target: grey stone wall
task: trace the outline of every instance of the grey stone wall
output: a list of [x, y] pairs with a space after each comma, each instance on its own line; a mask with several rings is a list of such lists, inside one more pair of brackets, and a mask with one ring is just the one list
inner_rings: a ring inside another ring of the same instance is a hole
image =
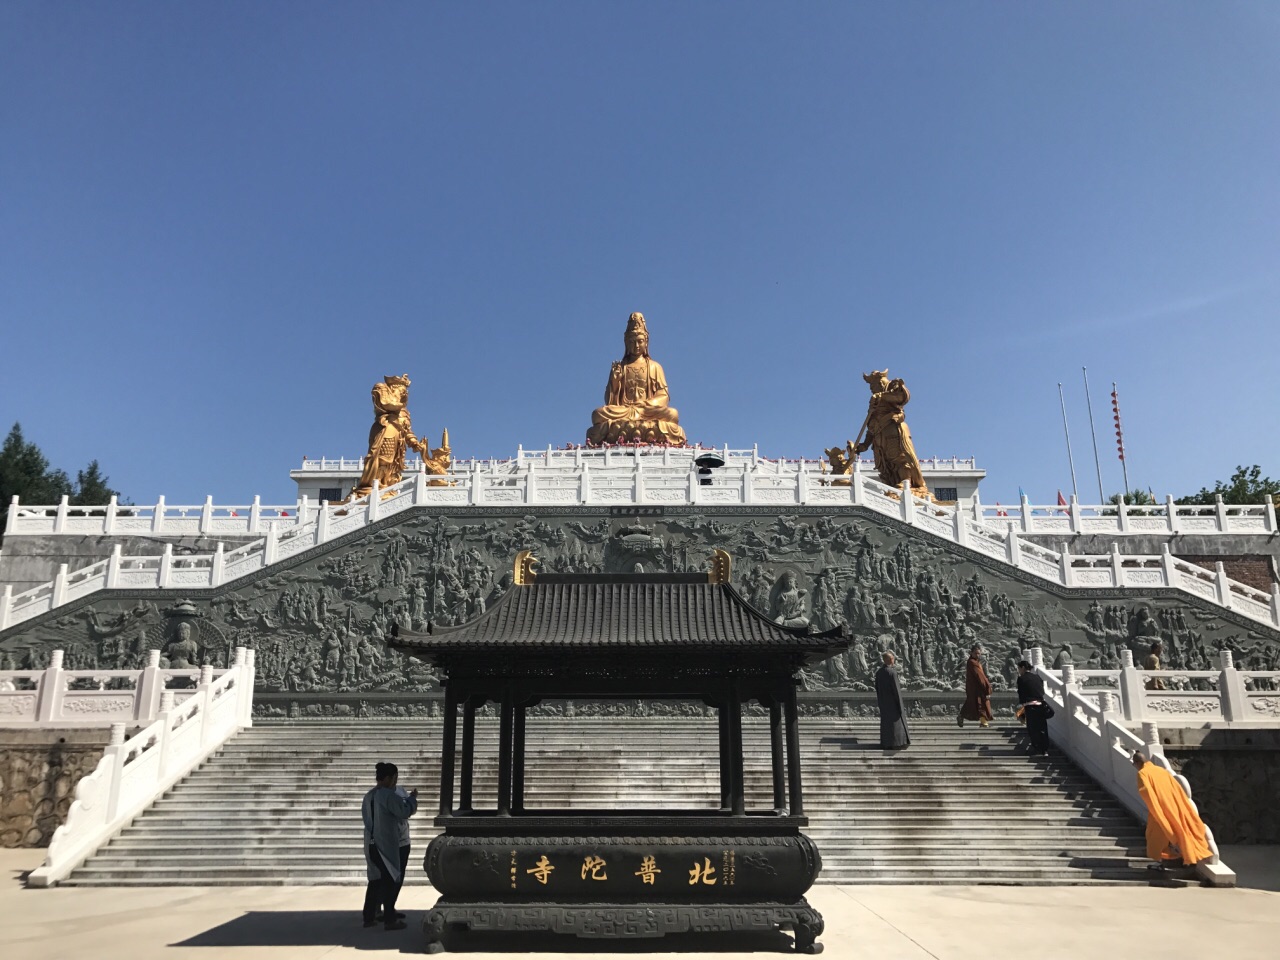
[[1117, 667], [1123, 648], [1142, 655], [1153, 639], [1162, 639], [1171, 666], [1208, 669], [1221, 649], [1232, 648], [1241, 666], [1275, 669], [1280, 665], [1280, 633], [1170, 590], [1070, 590], [1055, 588], [1007, 566], [861, 508], [677, 507], [629, 507], [495, 507], [455, 516], [419, 508], [393, 517], [214, 591], [114, 591], [97, 594], [0, 633], [0, 666], [41, 667], [54, 646], [67, 650], [67, 668], [139, 667], [152, 647], [173, 658], [178, 623], [192, 623], [200, 659], [225, 666], [236, 644], [256, 647], [259, 691], [285, 693], [295, 702], [306, 695], [341, 693], [349, 700], [365, 693], [369, 711], [391, 710], [396, 696], [439, 689], [429, 668], [385, 647], [392, 622], [405, 629], [454, 624], [480, 616], [510, 584], [512, 560], [519, 550], [532, 549], [549, 573], [705, 570], [712, 548], [724, 548], [734, 559], [733, 584], [752, 604], [772, 618], [826, 629], [843, 622], [854, 639], [849, 652], [803, 676], [807, 691], [867, 691], [882, 650], [897, 653], [907, 694], [960, 689], [968, 646], [976, 641], [986, 646], [988, 670], [998, 690], [1010, 688], [1019, 650], [1037, 644], [1054, 660], [1098, 667]]
[[1278, 844], [1280, 838], [1280, 730], [1162, 729], [1161, 734], [1166, 755], [1175, 769], [1187, 777], [1202, 817], [1212, 829], [1218, 844]]
[[56, 828], [64, 822], [74, 797], [74, 788], [79, 779], [93, 770], [101, 758], [109, 737], [108, 730], [17, 731], [0, 729], [0, 847], [46, 847]]

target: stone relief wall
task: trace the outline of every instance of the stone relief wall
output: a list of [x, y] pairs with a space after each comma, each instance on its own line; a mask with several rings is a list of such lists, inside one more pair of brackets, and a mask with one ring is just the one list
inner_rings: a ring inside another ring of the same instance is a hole
[[1280, 730], [1162, 729], [1165, 754], [1177, 771], [1187, 777], [1202, 816], [1212, 827], [1218, 844], [1280, 844], [1280, 813], [1275, 804], [1280, 792]]
[[704, 570], [713, 547], [733, 555], [735, 587], [755, 606], [782, 623], [825, 629], [844, 622], [854, 639], [849, 652], [802, 677], [809, 691], [867, 691], [883, 650], [897, 653], [906, 692], [919, 695], [962, 689], [964, 661], [971, 643], [983, 643], [989, 673], [998, 691], [1012, 687], [1019, 650], [1039, 644], [1053, 663], [1072, 662], [1082, 668], [1116, 668], [1126, 647], [1140, 663], [1154, 639], [1163, 641], [1166, 667], [1213, 670], [1218, 651], [1230, 648], [1243, 668], [1280, 669], [1280, 645], [1272, 632], [1243, 625], [1179, 598], [1096, 591], [1057, 595], [1014, 571], [874, 515], [795, 508], [784, 514], [769, 508], [544, 508], [534, 513], [499, 507], [464, 517], [411, 513], [327, 545], [287, 569], [273, 568], [217, 592], [121, 595], [15, 628], [0, 638], [0, 668], [40, 669], [55, 646], [64, 648], [67, 669], [140, 668], [148, 649], [160, 649], [165, 665], [227, 664], [237, 644], [257, 648], [258, 691], [305, 699], [307, 694], [368, 694], [370, 702], [352, 712], [427, 712], [394, 708], [394, 694], [438, 690], [432, 671], [384, 645], [392, 622], [407, 630], [460, 623], [482, 614], [510, 585], [512, 560], [519, 550], [533, 549], [546, 573]]
[[93, 770], [101, 758], [108, 739], [107, 730], [95, 731], [0, 731], [0, 847], [46, 847], [56, 828], [63, 823], [72, 802], [76, 783]]

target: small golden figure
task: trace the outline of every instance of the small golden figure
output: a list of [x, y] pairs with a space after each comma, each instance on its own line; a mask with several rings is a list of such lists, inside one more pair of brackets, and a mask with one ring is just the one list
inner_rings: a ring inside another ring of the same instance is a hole
[[534, 868], [526, 869], [525, 873], [534, 875], [537, 880], [545, 886], [548, 881], [548, 877], [555, 868], [549, 861], [545, 853], [535, 864]]
[[[869, 449], [873, 451], [875, 465], [881, 482], [899, 489], [904, 481], [909, 482], [911, 490], [917, 497], [930, 498], [902, 409], [911, 397], [902, 379], [889, 380], [887, 369], [866, 374], [862, 377], [869, 385], [872, 392], [866, 419], [851, 452], [854, 456]], [[861, 439], [865, 430], [866, 440]]]
[[606, 862], [603, 858], [593, 855], [585, 857], [581, 870], [581, 879], [587, 879], [589, 873], [591, 879], [599, 881], [603, 880], [607, 880], [607, 875], [603, 872], [606, 866]]
[[643, 314], [637, 312], [630, 315], [624, 338], [626, 352], [622, 359], [613, 363], [605, 394], [605, 405], [592, 413], [592, 425], [585, 436], [588, 446], [622, 442], [638, 442], [648, 444], [682, 446], [686, 443], [685, 433], [679, 425], [677, 410], [669, 405], [669, 391], [662, 366], [649, 357], [647, 328]]
[[[852, 441], [847, 441], [845, 448], [836, 447], [823, 449], [831, 466], [831, 473], [838, 477], [851, 475], [857, 455], [854, 451], [854, 445]], [[831, 482], [836, 486], [847, 486], [852, 482], [847, 479], [836, 479]]]
[[715, 885], [718, 879], [713, 876], [717, 870], [710, 864], [709, 857], [704, 857], [704, 864], [700, 865], [695, 862], [693, 868], [689, 871], [690, 875], [689, 885], [693, 885], [699, 882], [699, 881], [706, 885]]
[[432, 450], [414, 435], [407, 405], [408, 390], [411, 380], [405, 375], [384, 377], [384, 383], [375, 384], [372, 390], [375, 418], [369, 437], [369, 444], [362, 473], [348, 500], [369, 495], [375, 480], [386, 497], [390, 495], [388, 488], [403, 480], [406, 450], [412, 449], [422, 454], [428, 473], [445, 474], [451, 462], [447, 429], [444, 433], [441, 449]]
[[655, 882], [655, 874], [663, 872], [656, 865], [656, 861], [654, 856], [647, 856], [642, 859], [641, 869], [633, 874], [641, 877], [644, 884], [653, 885]]

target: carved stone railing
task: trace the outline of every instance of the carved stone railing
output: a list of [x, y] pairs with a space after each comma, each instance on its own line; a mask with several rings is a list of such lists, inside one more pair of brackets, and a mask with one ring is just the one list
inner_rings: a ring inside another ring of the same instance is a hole
[[158, 718], [130, 739], [125, 740], [125, 723], [112, 724], [112, 738], [95, 770], [78, 782], [66, 822], [54, 832], [44, 864], [28, 876], [28, 886], [45, 887], [59, 883], [174, 784], [187, 775], [240, 730], [251, 725], [254, 678], [253, 651], [237, 647], [233, 667], [215, 680], [210, 666], [202, 668], [196, 689], [181, 705], [174, 705], [172, 693], [164, 693]]
[[[180, 704], [194, 694], [194, 682], [202, 675], [199, 669], [162, 669], [159, 665], [160, 650], [149, 650], [147, 667], [141, 670], [63, 670], [64, 650], [51, 651], [49, 668], [42, 670], [0, 671], [0, 727], [29, 729], [88, 728], [124, 723], [129, 726], [146, 725], [156, 720], [166, 693], [175, 705]], [[227, 670], [212, 670], [213, 677], [221, 676]]]
[[1082, 505], [1074, 495], [1067, 506], [1031, 504], [1025, 496], [1014, 506], [983, 505], [975, 492], [970, 508], [974, 518], [994, 528], [1032, 535], [1100, 534], [1112, 536], [1135, 535], [1156, 535], [1273, 534], [1278, 531], [1274, 504], [1270, 501], [1253, 505], [1225, 505], [1219, 495], [1214, 505], [1195, 505], [1177, 504], [1170, 495], [1164, 504], [1136, 506], [1123, 504]]
[[[1130, 758], [1139, 751], [1150, 761], [1172, 772], [1194, 808], [1195, 804], [1189, 782], [1174, 770], [1164, 754], [1157, 724], [1150, 721], [1142, 723], [1140, 735], [1130, 730], [1118, 713], [1115, 695], [1104, 691], [1097, 700], [1083, 696], [1067, 669], [1059, 676], [1041, 666], [1036, 666], [1037, 673], [1044, 682], [1046, 697], [1056, 714], [1049, 722], [1050, 739], [1077, 765], [1140, 820], [1146, 821], [1148, 811], [1138, 792], [1136, 771]], [[1206, 838], [1212, 854], [1209, 860], [1196, 866], [1197, 873], [1203, 881], [1213, 886], [1235, 886], [1236, 875], [1221, 859], [1211, 828], [1206, 825]], [[1024, 651], [1023, 658], [1034, 663], [1039, 660], [1039, 649]]]
[[247, 536], [264, 533], [269, 526], [292, 526], [305, 521], [305, 516], [299, 516], [300, 504], [281, 506], [263, 505], [256, 496], [251, 504], [215, 505], [211, 496], [201, 505], [169, 505], [162, 496], [154, 505], [119, 505], [115, 496], [104, 506], [72, 506], [65, 495], [57, 505], [22, 505], [15, 494], [10, 502], [5, 537], [62, 535], [121, 536]]
[[603, 451], [602, 460], [574, 450], [525, 464], [517, 461], [457, 463], [446, 477], [417, 472], [396, 485], [348, 504], [303, 505], [293, 525], [268, 524], [264, 537], [227, 551], [220, 543], [213, 554], [176, 555], [168, 543], [160, 556], [124, 556], [118, 544], [109, 558], [71, 573], [64, 564], [53, 581], [15, 596], [7, 585], [0, 594], [0, 631], [101, 589], [159, 589], [216, 587], [408, 509], [422, 506], [460, 510], [483, 506], [588, 505], [684, 505], [859, 506], [900, 521], [1051, 583], [1066, 587], [1109, 588], [1176, 588], [1273, 628], [1280, 627], [1280, 587], [1268, 593], [1229, 579], [1220, 563], [1214, 572], [1171, 556], [1166, 545], [1160, 555], [1122, 555], [1117, 544], [1103, 556], [1060, 553], [973, 518], [970, 511], [937, 504], [883, 484], [857, 469], [851, 475], [835, 476], [811, 469], [806, 461], [787, 463], [731, 457], [723, 466], [701, 474], [688, 449], [635, 454], [622, 450]]
[[[1135, 667], [1131, 649], [1120, 651], [1122, 666], [1120, 670], [1077, 670], [1071, 663], [1060, 667], [1060, 682], [1068, 683], [1079, 696], [1098, 705], [1110, 696], [1117, 719], [1135, 729], [1149, 721], [1186, 726], [1214, 725], [1227, 728], [1280, 726], [1280, 671], [1241, 670], [1235, 667], [1233, 652], [1226, 650], [1220, 653], [1220, 669], [1202, 671], [1171, 669], [1151, 670]], [[1032, 648], [1029, 652], [1029, 662], [1039, 669], [1045, 668], [1040, 648]]]

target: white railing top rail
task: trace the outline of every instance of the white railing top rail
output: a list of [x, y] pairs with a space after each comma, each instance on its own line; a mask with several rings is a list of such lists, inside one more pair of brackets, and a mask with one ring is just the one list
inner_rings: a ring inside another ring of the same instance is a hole
[[1177, 504], [1170, 495], [1164, 503], [1144, 505], [1110, 504], [1096, 505], [1081, 504], [1074, 495], [1067, 504], [1033, 504], [1025, 496], [1012, 505], [983, 505], [976, 492], [968, 508], [975, 520], [1002, 529], [1013, 529], [1026, 534], [1060, 535], [1065, 534], [1152, 535], [1275, 534], [1277, 530], [1275, 506], [1272, 501], [1248, 505], [1224, 504], [1220, 495], [1215, 504]]

